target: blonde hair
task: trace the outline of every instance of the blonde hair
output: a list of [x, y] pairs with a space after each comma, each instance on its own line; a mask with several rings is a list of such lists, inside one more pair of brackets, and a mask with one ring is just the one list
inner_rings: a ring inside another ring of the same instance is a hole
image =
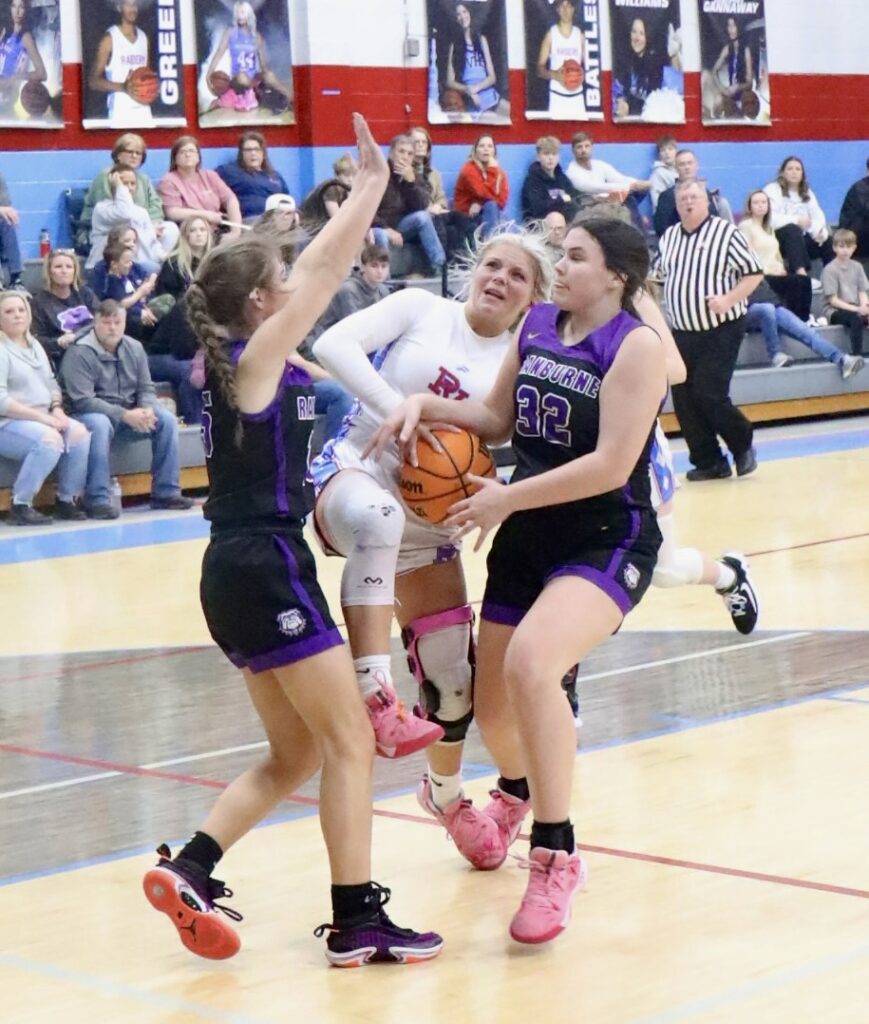
[[[22, 302], [26, 310], [27, 320], [25, 327], [25, 336], [29, 343], [33, 345], [38, 345], [38, 341], [31, 332], [32, 318], [32, 309], [30, 303], [27, 298], [21, 291], [13, 289], [7, 289], [0, 292], [0, 309], [6, 300], [14, 298]], [[0, 340], [7, 341], [12, 340], [2, 331], [0, 331]]]
[[456, 260], [463, 282], [457, 297], [467, 298], [471, 278], [493, 247], [504, 244], [513, 245], [530, 258], [534, 272], [532, 303], [549, 301], [554, 278], [551, 254], [546, 244], [547, 233], [538, 222], [520, 229], [514, 223], [506, 222], [497, 226], [483, 242], [481, 235], [482, 228], [478, 228], [474, 235], [474, 244], [458, 256]]
[[50, 273], [51, 266], [55, 259], [62, 257], [72, 261], [74, 269], [74, 275], [72, 285], [73, 289], [77, 290], [82, 286], [81, 271], [81, 266], [78, 257], [74, 251], [70, 249], [52, 249], [43, 260], [41, 278], [43, 286], [46, 290], [51, 290], [52, 284]]
[[[197, 259], [201, 261], [212, 250], [214, 243], [214, 237], [210, 226], [203, 216], [195, 214], [185, 218], [180, 225], [178, 241], [169, 257], [175, 259], [179, 272], [184, 279], [189, 282], [194, 276], [193, 260]], [[191, 249], [188, 238], [189, 233], [196, 222], [200, 222], [206, 226], [207, 232], [207, 239], [204, 252], [201, 257], [196, 257]]]

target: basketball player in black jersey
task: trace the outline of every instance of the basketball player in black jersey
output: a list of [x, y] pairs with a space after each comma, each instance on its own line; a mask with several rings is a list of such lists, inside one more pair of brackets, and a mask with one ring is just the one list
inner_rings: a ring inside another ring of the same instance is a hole
[[314, 406], [312, 382], [290, 359], [345, 278], [373, 218], [388, 178], [388, 166], [361, 116], [354, 115], [361, 164], [350, 199], [301, 255], [288, 277], [276, 244], [256, 235], [214, 251], [202, 262], [187, 296], [189, 320], [206, 351], [207, 372], [202, 427], [211, 490], [204, 511], [213, 528], [203, 562], [200, 598], [211, 634], [233, 663], [242, 670], [254, 707], [262, 720], [271, 749], [263, 761], [246, 771], [222, 794], [201, 828], [173, 860], [167, 847], [143, 881], [148, 900], [174, 923], [185, 946], [202, 956], [221, 960], [239, 951], [240, 939], [215, 900], [232, 894], [211, 875], [223, 852], [321, 768], [320, 819], [331, 866], [333, 922], [317, 929], [318, 936], [328, 931], [326, 958], [336, 966], [356, 966], [375, 961], [411, 963], [438, 955], [443, 944], [439, 935], [395, 927], [382, 909], [391, 892], [370, 880], [373, 733], [355, 681], [353, 666], [317, 583], [313, 558], [303, 538], [303, 521], [313, 502], [304, 483]]
[[533, 818], [527, 890], [509, 930], [522, 943], [545, 943], [561, 933], [569, 920], [571, 899], [585, 879], [585, 866], [577, 851], [569, 815], [576, 744], [574, 724], [559, 684], [564, 673], [613, 633], [649, 587], [661, 539], [650, 498], [649, 457], [656, 416], [667, 389], [663, 346], [657, 334], [639, 321], [631, 301], [648, 273], [648, 251], [639, 231], [615, 219], [590, 218], [571, 228], [565, 239], [565, 256], [555, 267], [554, 303], [532, 307], [486, 401], [453, 403], [428, 395], [409, 398], [383, 423], [377, 445], [398, 433], [412, 457], [415, 428], [420, 419], [443, 421], [468, 429], [489, 442], [501, 442], [511, 433], [517, 466], [509, 486], [477, 477], [481, 490], [453, 506], [448, 522], [460, 536], [478, 528], [477, 546], [500, 523], [491, 551], [479, 633], [475, 699], [477, 727], [503, 778], [527, 781]]

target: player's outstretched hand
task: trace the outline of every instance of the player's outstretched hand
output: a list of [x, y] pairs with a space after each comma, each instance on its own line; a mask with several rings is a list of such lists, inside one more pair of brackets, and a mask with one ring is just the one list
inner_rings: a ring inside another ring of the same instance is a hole
[[361, 184], [368, 179], [387, 181], [389, 174], [389, 167], [383, 154], [372, 134], [364, 117], [358, 113], [354, 113], [353, 118], [354, 131], [356, 135], [359, 158], [359, 169], [355, 185]]
[[461, 500], [450, 507], [448, 516], [443, 525], [454, 530], [454, 537], [458, 539], [478, 528], [479, 533], [473, 549], [477, 553], [490, 532], [512, 513], [510, 489], [495, 478], [465, 474], [465, 479], [478, 486], [479, 490], [469, 497]]

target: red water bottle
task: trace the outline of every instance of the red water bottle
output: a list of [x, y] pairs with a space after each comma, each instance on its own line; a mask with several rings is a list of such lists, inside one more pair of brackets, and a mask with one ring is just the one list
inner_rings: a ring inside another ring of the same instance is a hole
[[48, 255], [51, 249], [51, 241], [49, 233], [47, 229], [43, 228], [39, 235], [39, 257], [44, 258]]

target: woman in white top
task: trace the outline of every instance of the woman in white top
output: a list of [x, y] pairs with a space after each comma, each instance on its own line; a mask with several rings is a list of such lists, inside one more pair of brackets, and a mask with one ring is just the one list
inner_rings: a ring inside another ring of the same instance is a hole
[[769, 198], [771, 209], [771, 225], [778, 238], [788, 272], [810, 274], [812, 259], [821, 259], [826, 266], [834, 257], [830, 233], [825, 216], [814, 193], [809, 186], [803, 163], [797, 156], [790, 156], [781, 163], [776, 180], [763, 188]]
[[805, 272], [788, 273], [781, 251], [778, 237], [771, 224], [771, 203], [767, 192], [759, 188], [748, 195], [743, 218], [737, 227], [744, 234], [761, 262], [766, 281], [787, 308], [803, 321], [809, 321], [812, 293], [810, 279]]
[[113, 227], [128, 223], [134, 228], [138, 237], [138, 245], [133, 257], [148, 273], [157, 272], [171, 249], [175, 233], [164, 233], [160, 237], [148, 211], [134, 202], [137, 186], [137, 175], [133, 169], [116, 163], [107, 176], [112, 198], [100, 199], [93, 207], [91, 237], [92, 248], [86, 263], [86, 269], [92, 269], [102, 258], [109, 232]]
[[[425, 390], [457, 400], [488, 394], [510, 342], [510, 329], [530, 305], [547, 297], [552, 278], [550, 258], [539, 232], [503, 233], [491, 235], [476, 255], [465, 302], [456, 302], [414, 288], [399, 292], [333, 326], [314, 345], [315, 358], [359, 400], [339, 434], [312, 464], [311, 473], [318, 496], [314, 522], [328, 549], [347, 558], [341, 584], [341, 598], [359, 683], [374, 726], [378, 752], [383, 756], [399, 757], [439, 740], [429, 751], [430, 771], [420, 789], [421, 804], [445, 825], [466, 857], [479, 867], [495, 867], [486, 862], [500, 844], [496, 815], [482, 814], [463, 798], [460, 769], [463, 739], [472, 719], [473, 621], [456, 541], [449, 529], [429, 524], [405, 511], [398, 486], [401, 459], [394, 443], [379, 462], [364, 453], [382, 421], [408, 395]], [[390, 629], [394, 610], [403, 629], [403, 638], [421, 688], [421, 702], [427, 721], [405, 713], [390, 684]], [[510, 801], [499, 796], [493, 802], [503, 811]], [[373, 366], [367, 356], [380, 350]]]

